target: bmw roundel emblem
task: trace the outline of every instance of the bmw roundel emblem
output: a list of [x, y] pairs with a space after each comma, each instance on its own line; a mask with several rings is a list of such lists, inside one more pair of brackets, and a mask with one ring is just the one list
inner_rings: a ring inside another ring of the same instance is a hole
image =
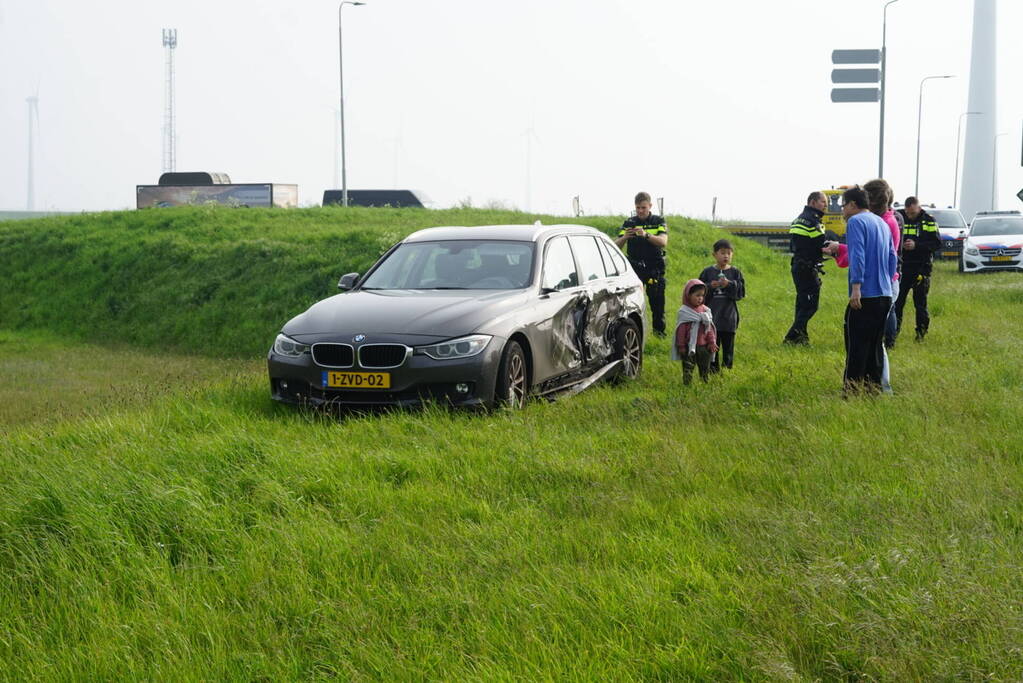
[[366, 335], [362, 334], [359, 334], [354, 336], [353, 341], [357, 343], [360, 342], [364, 341], [366, 339]]

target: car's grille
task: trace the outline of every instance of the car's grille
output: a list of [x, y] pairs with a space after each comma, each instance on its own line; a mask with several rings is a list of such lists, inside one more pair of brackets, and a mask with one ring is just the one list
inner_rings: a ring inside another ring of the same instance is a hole
[[364, 368], [390, 368], [402, 365], [407, 355], [408, 347], [400, 344], [370, 344], [359, 347], [359, 365]]
[[952, 239], [947, 239], [943, 241], [944, 243], [944, 248], [949, 249], [957, 249], [961, 248], [961, 241]]
[[[303, 384], [298, 387], [302, 392], [281, 393], [282, 399], [293, 402], [300, 402], [304, 399], [310, 399], [315, 402], [320, 401], [341, 406], [369, 406], [412, 405], [421, 404], [428, 401], [435, 401], [454, 404], [468, 402], [477, 402], [477, 387], [475, 383], [469, 382], [467, 392], [457, 392], [454, 384], [431, 384], [419, 385], [400, 391], [351, 391], [327, 389]], [[289, 384], [289, 390], [295, 389], [296, 383], [292, 380]]]
[[1002, 249], [992, 248], [980, 248], [980, 256], [988, 258], [998, 256], [1017, 256], [1021, 253], [1021, 249], [1017, 247], [1018, 248], [1006, 248]]
[[318, 365], [326, 367], [336, 367], [345, 368], [354, 366], [354, 355], [353, 346], [346, 344], [324, 343], [312, 344], [312, 351], [313, 359]]

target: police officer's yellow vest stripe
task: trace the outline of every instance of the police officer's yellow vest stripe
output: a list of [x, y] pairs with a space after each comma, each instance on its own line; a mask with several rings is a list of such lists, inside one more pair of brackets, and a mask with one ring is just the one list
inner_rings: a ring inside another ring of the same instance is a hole
[[809, 228], [802, 224], [795, 223], [790, 226], [790, 234], [812, 238], [816, 238], [824, 234], [824, 230], [819, 226], [816, 228]]
[[[654, 235], [664, 234], [668, 231], [665, 226], [633, 226], [636, 227], [643, 227], [644, 231], [649, 234]], [[625, 235], [627, 229], [623, 227], [619, 230], [618, 236], [620, 237]]]
[[904, 237], [916, 237], [925, 232], [937, 233], [938, 229], [936, 223], [932, 221], [925, 221], [919, 224], [907, 225], [904, 229]]

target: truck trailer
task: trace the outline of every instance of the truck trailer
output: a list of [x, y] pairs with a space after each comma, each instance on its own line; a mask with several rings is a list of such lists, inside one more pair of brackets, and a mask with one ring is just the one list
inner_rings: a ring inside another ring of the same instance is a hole
[[163, 173], [157, 185], [137, 185], [137, 208], [184, 206], [211, 203], [240, 207], [269, 207], [292, 208], [298, 206], [298, 186], [294, 184], [264, 183], [232, 183], [228, 175], [223, 173], [193, 172]]

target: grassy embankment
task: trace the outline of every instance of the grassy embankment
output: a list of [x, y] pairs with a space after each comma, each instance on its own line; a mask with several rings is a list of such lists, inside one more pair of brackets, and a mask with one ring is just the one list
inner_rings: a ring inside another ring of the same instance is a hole
[[[715, 383], [683, 389], [663, 341], [651, 341], [643, 379], [622, 388], [600, 387], [563, 402], [533, 404], [520, 413], [476, 416], [439, 410], [359, 417], [339, 422], [269, 405], [259, 359], [281, 322], [333, 289], [339, 273], [361, 269], [400, 235], [426, 225], [532, 221], [528, 216], [475, 211], [231, 211], [204, 209], [83, 216], [0, 225], [0, 366], [5, 380], [0, 401], [24, 403], [0, 430], [0, 679], [484, 678], [1018, 680], [1022, 674], [1023, 478], [1018, 436], [1023, 426], [1018, 340], [1023, 336], [1023, 281], [1008, 274], [969, 278], [943, 266], [934, 280], [932, 334], [924, 345], [902, 341], [893, 354], [894, 399], [840, 401], [842, 275], [829, 274], [810, 349], [780, 348], [792, 304], [784, 258], [743, 242], [736, 257], [750, 281], [734, 371]], [[703, 225], [673, 221], [669, 299], [705, 264], [714, 232]], [[39, 415], [25, 401], [27, 384], [65, 412]], [[69, 397], [79, 385], [93, 388], [88, 400]], [[585, 221], [609, 230], [617, 218]]]

